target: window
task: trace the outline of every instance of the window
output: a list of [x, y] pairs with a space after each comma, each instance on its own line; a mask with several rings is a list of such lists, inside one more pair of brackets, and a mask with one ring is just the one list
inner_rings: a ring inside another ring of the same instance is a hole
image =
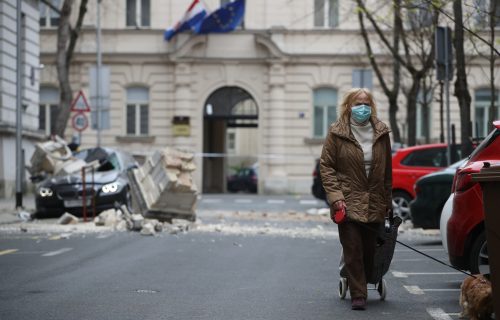
[[39, 118], [39, 130], [44, 131], [46, 135], [50, 135], [52, 126], [54, 126], [56, 121], [58, 112], [57, 108], [59, 104], [59, 92], [56, 88], [48, 87], [41, 87], [40, 90]]
[[366, 88], [371, 90], [372, 88], [372, 70], [370, 69], [354, 69], [352, 75], [352, 86], [355, 88]]
[[338, 0], [314, 0], [314, 27], [337, 27], [339, 23]]
[[150, 0], [127, 0], [126, 5], [126, 25], [133, 27], [146, 27], [150, 26]]
[[489, 28], [489, 18], [495, 18], [495, 27], [500, 27], [500, 0], [474, 0], [472, 5], [474, 10], [473, 16], [476, 27], [483, 29], [484, 28]]
[[337, 106], [337, 92], [335, 89], [327, 88], [321, 88], [314, 91], [314, 122], [313, 126], [314, 134], [313, 132], [314, 137], [319, 137], [324, 138], [326, 134], [331, 123], [335, 121], [337, 116], [336, 112]]
[[[59, 25], [59, 14], [44, 3], [40, 1], [39, 4], [40, 20], [39, 20], [41, 28], [42, 27], [55, 27]], [[55, 7], [60, 8], [60, 0], [51, 0], [51, 2]]]
[[[489, 119], [489, 111], [492, 97], [491, 96], [491, 90], [487, 89], [480, 89], [475, 91], [475, 135], [478, 137], [485, 137], [488, 133], [490, 129]], [[499, 100], [498, 102], [499, 95], [498, 91], [495, 91], [496, 98], [497, 114], [498, 118], [498, 112]]]
[[149, 131], [149, 93], [147, 88], [137, 87], [132, 87], [127, 89], [126, 121], [126, 135], [148, 135]]
[[404, 158], [400, 163], [407, 166], [426, 167], [447, 167], [447, 157], [446, 153], [447, 151], [446, 146], [442, 148], [434, 148], [419, 150], [414, 151]]
[[412, 29], [416, 29], [424, 27], [430, 27], [433, 23], [433, 16], [431, 7], [432, 5], [425, 1], [422, 0], [418, 1], [414, 1], [412, 5], [408, 9], [408, 13], [407, 11], [409, 25]]

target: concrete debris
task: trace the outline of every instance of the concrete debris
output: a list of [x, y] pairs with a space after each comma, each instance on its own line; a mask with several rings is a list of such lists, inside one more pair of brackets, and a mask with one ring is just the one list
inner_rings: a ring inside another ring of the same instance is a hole
[[100, 213], [94, 220], [95, 225], [98, 226], [105, 226], [114, 227], [121, 221], [121, 217], [122, 215], [121, 211], [113, 209], [109, 209]]
[[126, 220], [127, 222], [127, 229], [131, 231], [140, 231], [142, 228], [144, 220], [144, 217], [140, 214], [132, 214], [128, 220]]
[[148, 222], [143, 225], [140, 232], [141, 235], [148, 235], [152, 236], [156, 235], [156, 233], [154, 225], [152, 223]]
[[27, 221], [31, 221], [32, 219], [32, 214], [30, 212], [23, 210], [21, 210], [17, 215], [21, 220], [26, 222]]
[[157, 151], [151, 156], [146, 158], [145, 162], [140, 168], [129, 171], [129, 177], [131, 188], [133, 198], [138, 205], [141, 213], [147, 218], [155, 218], [162, 221], [170, 221], [175, 218], [177, 218], [193, 221], [196, 219], [195, 212], [198, 191], [196, 186], [193, 181], [192, 174], [196, 167], [193, 160], [195, 155], [172, 148], [168, 147], [161, 151]]
[[78, 223], [78, 218], [75, 216], [71, 214], [66, 212], [58, 219], [58, 224], [65, 225], [70, 224], [74, 224]]

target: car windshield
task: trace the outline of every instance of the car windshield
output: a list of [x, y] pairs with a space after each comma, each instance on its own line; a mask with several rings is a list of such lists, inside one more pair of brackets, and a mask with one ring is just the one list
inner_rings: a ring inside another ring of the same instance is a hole
[[120, 162], [116, 153], [115, 152], [109, 153], [104, 149], [100, 148], [96, 148], [90, 149], [83, 150], [74, 154], [76, 158], [83, 160], [88, 163], [90, 163], [93, 161], [98, 160], [100, 165], [97, 169], [97, 171], [101, 172], [115, 170], [120, 170], [121, 166], [120, 167]]
[[471, 154], [469, 157], [470, 160], [474, 160], [475, 156], [479, 154], [495, 140], [500, 134], [500, 130], [498, 129], [494, 129], [479, 145]]

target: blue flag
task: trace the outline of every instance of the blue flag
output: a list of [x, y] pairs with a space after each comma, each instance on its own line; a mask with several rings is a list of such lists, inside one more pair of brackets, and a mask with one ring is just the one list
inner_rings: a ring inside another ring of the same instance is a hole
[[232, 2], [227, 3], [220, 8], [204, 18], [194, 29], [194, 33], [198, 34], [219, 33], [223, 33], [233, 31], [241, 22], [244, 16], [245, 8], [245, 0], [236, 0]]

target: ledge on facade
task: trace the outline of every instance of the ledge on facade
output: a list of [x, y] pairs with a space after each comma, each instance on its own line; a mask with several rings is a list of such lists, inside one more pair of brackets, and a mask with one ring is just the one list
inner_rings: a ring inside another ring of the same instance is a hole
[[[22, 136], [31, 139], [40, 141], [47, 140], [47, 136], [45, 132], [36, 130], [28, 129], [23, 129], [22, 132]], [[16, 127], [13, 125], [5, 123], [0, 123], [0, 135], [8, 135], [15, 136], [16, 134]]]
[[318, 138], [314, 137], [312, 138], [304, 138], [304, 143], [310, 145], [323, 145], [325, 141], [325, 139], [323, 138]]
[[127, 135], [125, 136], [116, 136], [115, 138], [117, 142], [128, 143], [153, 143], [155, 140], [155, 136], [137, 136]]

